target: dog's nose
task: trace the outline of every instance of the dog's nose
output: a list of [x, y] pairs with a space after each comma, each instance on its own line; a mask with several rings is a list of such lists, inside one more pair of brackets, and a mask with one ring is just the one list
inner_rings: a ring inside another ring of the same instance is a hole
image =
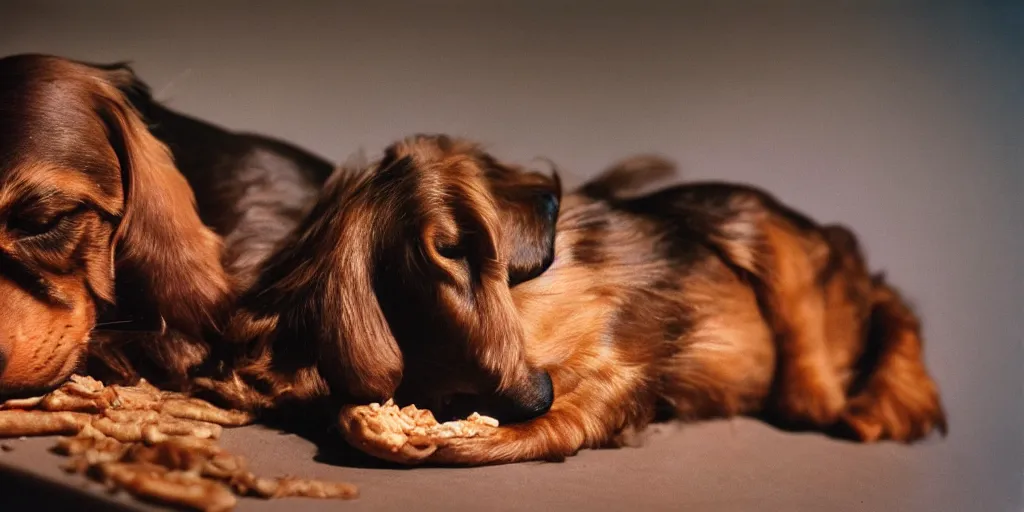
[[528, 421], [547, 413], [550, 409], [554, 400], [554, 392], [553, 383], [549, 373], [543, 370], [536, 370], [531, 375], [528, 385], [518, 390], [514, 395], [509, 397], [511, 403], [504, 407], [497, 419], [506, 423], [516, 423]]
[[447, 396], [440, 400], [439, 419], [452, 420], [463, 418], [474, 412], [496, 418], [501, 424], [526, 422], [549, 412], [554, 400], [554, 387], [550, 376], [546, 371], [536, 370], [531, 375], [528, 382], [511, 392], [499, 395], [491, 394], [456, 394]]

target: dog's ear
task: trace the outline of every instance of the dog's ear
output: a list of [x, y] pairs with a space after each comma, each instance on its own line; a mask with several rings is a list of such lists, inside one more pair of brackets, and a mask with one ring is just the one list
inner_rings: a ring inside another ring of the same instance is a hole
[[[391, 218], [368, 205], [367, 183], [357, 174], [340, 168], [326, 183], [317, 203], [296, 230], [263, 265], [255, 283], [243, 296], [227, 332], [234, 341], [250, 345], [248, 356], [263, 377], [277, 375], [280, 382], [287, 381], [288, 392], [301, 395], [310, 393], [295, 377], [307, 368], [315, 369], [335, 398], [343, 402], [383, 401], [392, 397], [402, 377], [403, 363], [401, 354], [380, 307], [375, 289], [374, 274], [382, 242], [381, 237], [392, 232]], [[400, 166], [409, 162], [395, 162]]]
[[500, 201], [491, 202], [479, 191], [464, 199], [467, 207], [461, 216], [463, 233], [469, 233], [475, 261], [471, 259], [472, 285], [464, 289], [465, 303], [473, 306], [473, 315], [462, 315], [459, 324], [466, 330], [465, 335], [471, 355], [497, 384], [495, 400], [488, 404], [488, 412], [507, 422], [526, 421], [547, 412], [554, 400], [552, 382], [547, 372], [530, 366], [526, 354], [526, 335], [510, 290], [514, 284], [533, 278], [548, 268], [553, 260], [554, 242], [554, 225], [557, 219], [558, 184], [550, 189], [526, 187], [517, 189], [520, 194], [510, 212]]
[[167, 326], [193, 336], [202, 336], [204, 329], [215, 328], [229, 300], [230, 290], [229, 280], [221, 264], [222, 241], [200, 219], [192, 189], [176, 167], [168, 149], [149, 132], [138, 113], [118, 87], [133, 83], [125, 78], [131, 72], [123, 70], [97, 81], [97, 111], [105, 124], [120, 167], [123, 195], [121, 218], [113, 242], [118, 281], [129, 281], [150, 300]]
[[477, 156], [484, 168], [484, 175], [493, 198], [500, 222], [501, 233], [498, 238], [507, 256], [508, 284], [512, 286], [531, 279], [541, 274], [552, 264], [554, 257], [556, 230], [562, 193], [560, 178], [554, 169], [550, 176], [542, 173], [529, 171], [501, 163], [485, 153], [480, 152]]

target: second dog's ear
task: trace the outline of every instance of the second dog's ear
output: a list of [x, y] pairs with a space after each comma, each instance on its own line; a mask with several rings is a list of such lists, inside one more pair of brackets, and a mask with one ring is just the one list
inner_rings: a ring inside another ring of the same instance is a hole
[[554, 259], [556, 231], [562, 193], [560, 179], [556, 171], [549, 176], [536, 172], [526, 172], [502, 164], [487, 156], [483, 156], [488, 183], [495, 200], [502, 230], [500, 241], [505, 247], [505, 252], [508, 256], [508, 273], [510, 286], [535, 278], [549, 268]]
[[[256, 282], [242, 298], [236, 320], [228, 326], [240, 343], [252, 345], [250, 359], [264, 359], [268, 371], [280, 367], [315, 368], [333, 396], [344, 402], [361, 403], [386, 400], [392, 397], [402, 377], [403, 369], [402, 355], [383, 314], [375, 291], [374, 275], [382, 235], [395, 232], [392, 216], [380, 216], [381, 210], [367, 204], [374, 198], [353, 192], [367, 184], [340, 170], [328, 180], [316, 204], [292, 237], [263, 264]], [[384, 169], [377, 176], [387, 175], [390, 170]], [[408, 165], [408, 162], [396, 162], [389, 165]]]

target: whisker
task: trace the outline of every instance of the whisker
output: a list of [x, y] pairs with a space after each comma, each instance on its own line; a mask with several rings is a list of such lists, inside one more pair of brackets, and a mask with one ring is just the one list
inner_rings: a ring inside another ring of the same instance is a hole
[[98, 323], [94, 326], [94, 329], [97, 328], [113, 325], [131, 323], [135, 320], [121, 320], [119, 321], [113, 321]]

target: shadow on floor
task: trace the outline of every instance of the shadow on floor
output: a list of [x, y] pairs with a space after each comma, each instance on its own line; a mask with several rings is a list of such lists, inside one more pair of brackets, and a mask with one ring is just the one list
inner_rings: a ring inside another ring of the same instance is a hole
[[[298, 409], [277, 411], [272, 417], [264, 417], [260, 423], [269, 428], [296, 435], [314, 443], [317, 448], [317, 454], [313, 457], [316, 462], [336, 466], [365, 469], [411, 469], [417, 466], [405, 466], [377, 459], [354, 448], [348, 444], [335, 424], [335, 415], [326, 411], [336, 410], [327, 404], [307, 405]], [[755, 417], [753, 418], [781, 432], [796, 435], [824, 435], [837, 440], [856, 442], [852, 432], [843, 428], [820, 429], [782, 423], [769, 417]], [[685, 427], [685, 423], [678, 422], [669, 416], [659, 415], [655, 424], [664, 427], [674, 426]], [[643, 444], [649, 441], [648, 431], [634, 438], [629, 444]], [[701, 421], [717, 421], [715, 419]]]

